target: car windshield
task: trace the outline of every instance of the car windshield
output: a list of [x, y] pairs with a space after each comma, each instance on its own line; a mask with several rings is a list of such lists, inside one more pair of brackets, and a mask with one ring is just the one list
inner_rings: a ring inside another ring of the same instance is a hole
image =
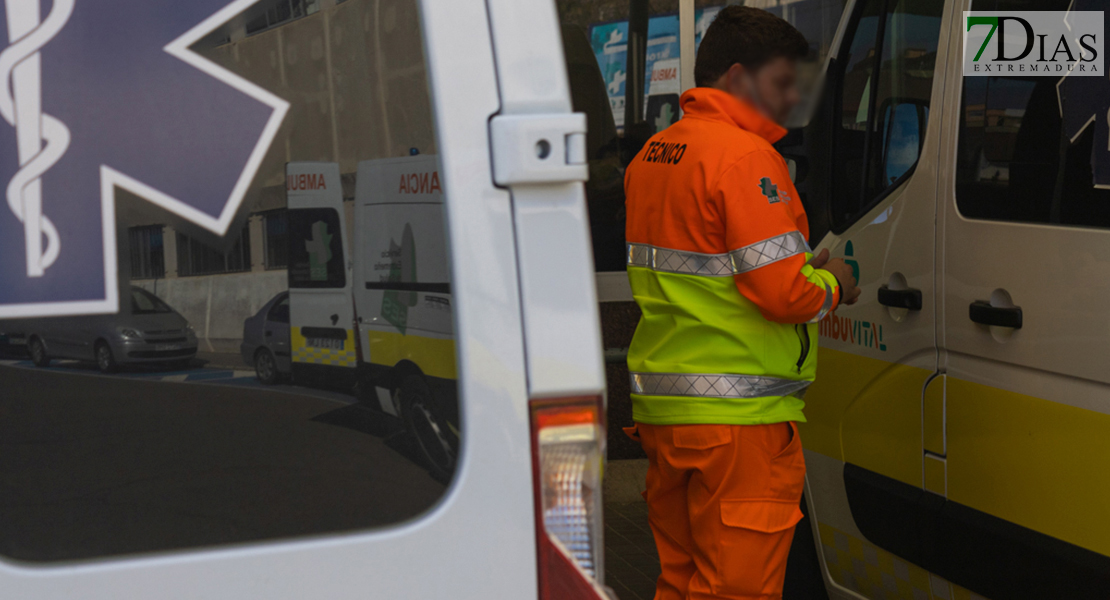
[[132, 314], [173, 313], [171, 308], [161, 300], [152, 294], [144, 290], [138, 289], [131, 289], [131, 298]]

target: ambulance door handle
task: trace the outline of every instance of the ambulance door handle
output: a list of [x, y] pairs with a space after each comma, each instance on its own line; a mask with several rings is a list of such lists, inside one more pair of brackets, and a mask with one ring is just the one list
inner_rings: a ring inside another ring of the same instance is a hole
[[984, 325], [1020, 329], [1023, 325], [1023, 315], [1021, 307], [1017, 306], [1011, 307], [1003, 307], [993, 306], [990, 302], [978, 300], [971, 303], [969, 309], [969, 316], [972, 321]]
[[878, 302], [887, 307], [906, 309], [919, 312], [922, 308], [922, 294], [920, 290], [911, 288], [907, 289], [894, 290], [885, 285], [879, 287], [878, 296]]

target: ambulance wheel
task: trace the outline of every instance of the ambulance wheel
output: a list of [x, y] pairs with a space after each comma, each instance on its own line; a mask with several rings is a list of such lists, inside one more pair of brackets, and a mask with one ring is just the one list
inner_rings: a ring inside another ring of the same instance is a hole
[[411, 373], [404, 376], [400, 389], [402, 415], [407, 430], [415, 441], [416, 447], [429, 470], [436, 478], [445, 481], [449, 479], [454, 471], [457, 454], [449, 439], [449, 430], [446, 420], [437, 413], [435, 400], [427, 383], [421, 374]]
[[103, 373], [110, 374], [118, 371], [118, 366], [110, 347], [105, 341], [101, 340], [95, 346], [95, 356], [98, 369]]
[[28, 350], [33, 364], [37, 367], [44, 368], [49, 366], [51, 360], [47, 353], [45, 346], [41, 339], [36, 336], [31, 338], [28, 344]]
[[265, 348], [261, 348], [255, 353], [254, 365], [257, 379], [264, 385], [273, 385], [278, 383], [279, 375], [275, 357], [272, 352]]

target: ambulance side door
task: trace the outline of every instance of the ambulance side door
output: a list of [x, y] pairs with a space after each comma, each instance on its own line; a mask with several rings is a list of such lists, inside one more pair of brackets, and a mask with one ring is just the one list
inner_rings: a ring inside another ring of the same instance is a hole
[[[842, 28], [841, 46], [827, 72], [824, 105], [806, 131], [811, 174], [806, 184], [811, 223], [827, 222], [831, 232], [815, 242], [815, 249], [826, 248], [852, 266], [863, 292], [856, 305], [843, 306], [820, 323], [818, 374], [805, 398], [807, 423], [800, 427], [806, 451], [807, 492], [825, 572], [826, 588], [841, 598], [853, 592], [872, 598], [884, 597], [892, 586], [905, 594], [929, 591], [928, 573], [882, 546], [875, 532], [886, 530], [889, 524], [874, 521], [872, 506], [889, 500], [874, 484], [893, 482], [915, 491], [922, 486], [921, 393], [937, 368], [934, 253], [937, 158], [940, 146], [946, 32], [942, 28], [943, 1], [858, 0]], [[914, 528], [901, 524], [895, 531], [909, 532]]]
[[[939, 573], [959, 585], [986, 597], [1104, 597], [1110, 586], [1110, 476], [1104, 466], [1110, 461], [1110, 314], [1105, 300], [1110, 294], [1110, 180], [1093, 175], [1092, 166], [1108, 165], [1106, 93], [1106, 77], [961, 76], [959, 68], [949, 74], [944, 108], [953, 117], [945, 123], [939, 237], [942, 278], [940, 327], [944, 386], [934, 392], [944, 436], [935, 436], [933, 492], [947, 501], [935, 524]], [[1068, 10], [1069, 2], [973, 2], [971, 10]], [[952, 27], [962, 26], [957, 13]]]

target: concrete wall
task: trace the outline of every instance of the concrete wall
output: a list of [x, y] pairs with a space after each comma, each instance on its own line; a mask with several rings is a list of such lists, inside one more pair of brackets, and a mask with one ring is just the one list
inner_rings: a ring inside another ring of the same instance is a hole
[[238, 352], [244, 320], [253, 315], [267, 302], [277, 294], [288, 289], [286, 270], [265, 271], [153, 280], [134, 280], [132, 284], [150, 291], [165, 301], [187, 319], [194, 328], [200, 340], [200, 350], [212, 352]]

